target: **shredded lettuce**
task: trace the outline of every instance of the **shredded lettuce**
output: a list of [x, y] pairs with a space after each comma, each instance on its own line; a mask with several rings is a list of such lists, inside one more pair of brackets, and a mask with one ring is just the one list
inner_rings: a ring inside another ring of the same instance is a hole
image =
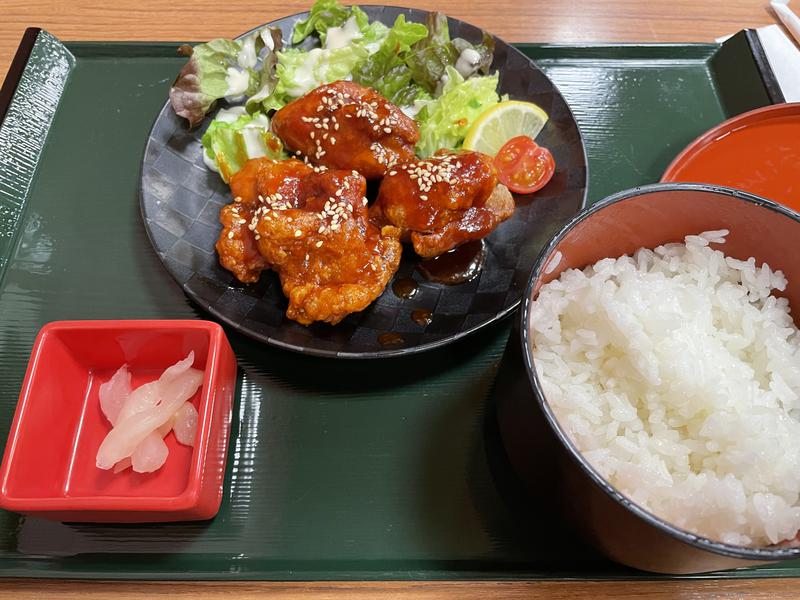
[[292, 100], [321, 85], [349, 77], [354, 67], [369, 55], [367, 50], [360, 45], [351, 44], [341, 48], [329, 49], [315, 48], [309, 51], [290, 49], [285, 52], [278, 53], [276, 72], [277, 81], [272, 93], [262, 101], [262, 107], [266, 111], [279, 109]]
[[[352, 6], [350, 19], [354, 20], [361, 33], [361, 38], [354, 41], [365, 48], [370, 55], [378, 51], [382, 43], [387, 36], [390, 29], [385, 25], [379, 21], [370, 23], [367, 14], [357, 6]], [[330, 45], [331, 40], [326, 38], [326, 44]]]
[[440, 12], [430, 12], [427, 19], [428, 36], [415, 45], [407, 60], [414, 80], [430, 93], [435, 94], [441, 91], [447, 66], [455, 67], [462, 77], [467, 78], [478, 72], [487, 75], [493, 59], [495, 43], [492, 37], [484, 33], [482, 43], [477, 46], [461, 38], [450, 39], [447, 17]]
[[412, 80], [412, 73], [405, 60], [413, 45], [428, 36], [428, 30], [423, 24], [407, 22], [401, 13], [397, 18], [377, 51], [360, 64], [353, 72], [353, 80], [362, 85], [372, 87], [391, 102], [401, 105], [411, 104], [419, 95], [421, 90]]
[[441, 96], [422, 107], [416, 117], [420, 130], [420, 138], [416, 150], [418, 155], [425, 157], [432, 155], [436, 150], [443, 148], [455, 149], [460, 146], [469, 128], [479, 115], [493, 105], [500, 101], [496, 90], [499, 78], [497, 73], [491, 76], [473, 77], [465, 80], [454, 67], [447, 66], [444, 77], [445, 81]]
[[233, 102], [243, 100], [257, 92], [261, 84], [261, 76], [259, 64], [261, 54], [261, 64], [281, 45], [280, 31], [265, 27], [240, 40], [217, 39], [191, 48], [182, 45], [181, 51], [191, 57], [179, 74], [170, 90], [170, 100], [176, 114], [187, 119], [192, 127], [198, 125], [218, 100], [225, 98]]
[[278, 57], [277, 53], [282, 47], [282, 33], [280, 29], [269, 27], [267, 31], [260, 34], [265, 43], [265, 47], [259, 52], [262, 56], [262, 60], [258, 86], [254, 94], [249, 97], [246, 102], [246, 106], [249, 112], [258, 111], [258, 104], [271, 95], [278, 83], [276, 68]]
[[269, 118], [262, 113], [247, 114], [243, 107], [236, 107], [229, 110], [221, 110], [209, 126], [202, 138], [202, 144], [204, 148], [204, 162], [212, 169], [218, 171], [223, 180], [227, 183], [235, 173], [239, 171], [248, 160], [265, 156], [276, 159], [283, 158], [283, 145], [277, 137], [269, 131], [270, 123]]
[[458, 58], [454, 66], [464, 78], [468, 78], [477, 72], [486, 75], [489, 73], [494, 56], [495, 44], [494, 38], [488, 34], [484, 32], [482, 44], [474, 45], [463, 39], [457, 38], [452, 41], [452, 45], [458, 52]]
[[351, 15], [351, 9], [342, 5], [336, 0], [316, 0], [309, 12], [309, 16], [305, 20], [299, 21], [295, 24], [292, 37], [292, 43], [297, 44], [301, 42], [307, 37], [314, 33], [318, 34], [324, 44], [326, 32], [329, 28], [341, 26]]
[[430, 12], [427, 19], [428, 36], [416, 44], [407, 61], [414, 80], [432, 94], [436, 92], [445, 73], [446, 67], [454, 65], [458, 58], [458, 52], [451, 43], [447, 18], [440, 12]]

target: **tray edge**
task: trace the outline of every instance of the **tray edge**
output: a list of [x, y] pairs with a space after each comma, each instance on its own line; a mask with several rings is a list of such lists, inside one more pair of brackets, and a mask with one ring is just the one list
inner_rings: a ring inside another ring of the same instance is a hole
[[27, 28], [23, 36], [0, 93], [0, 287], [19, 235], [20, 223], [24, 209], [56, 112], [70, 75], [75, 65], [75, 58], [56, 37], [39, 28]]

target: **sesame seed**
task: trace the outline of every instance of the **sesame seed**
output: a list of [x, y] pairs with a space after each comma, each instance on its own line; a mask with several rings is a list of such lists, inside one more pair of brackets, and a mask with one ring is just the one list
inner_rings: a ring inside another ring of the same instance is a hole
[[305, 258], [306, 263], [309, 259], [309, 254], [306, 254], [305, 257]]
[[335, 195], [339, 197], [342, 195], [343, 191], [341, 188], [336, 191]]
[[389, 176], [393, 176], [397, 174], [397, 173], [398, 172], [393, 170], [388, 173]]
[[302, 230], [298, 229], [296, 231], [295, 229], [294, 236], [297, 237], [301, 237], [303, 233]]
[[229, 231], [227, 235], [228, 238], [231, 239], [234, 237], [234, 233], [233, 231]]
[[318, 233], [323, 233], [325, 226], [323, 225], [318, 228]]
[[337, 122], [335, 123], [334, 124], [334, 130], [338, 131], [339, 129], [339, 123]]
[[388, 127], [384, 127], [383, 131], [388, 134], [392, 132], [392, 129]]
[[315, 246], [318, 248], [322, 246], [324, 241], [320, 240], [316, 242]]
[[315, 138], [315, 133], [316, 132], [312, 131], [310, 133], [310, 138], [313, 139]]
[[260, 240], [260, 236], [261, 237], [259, 234], [255, 234], [255, 236], [254, 236], [256, 241]]
[[243, 200], [242, 199], [241, 196], [238, 196], [234, 198], [234, 202], [239, 203]]
[[426, 201], [428, 200], [428, 196], [426, 195], [420, 195], [420, 199], [424, 201]]

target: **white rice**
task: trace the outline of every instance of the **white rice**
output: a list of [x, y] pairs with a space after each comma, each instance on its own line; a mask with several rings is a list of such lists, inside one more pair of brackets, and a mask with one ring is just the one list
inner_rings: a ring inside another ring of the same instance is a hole
[[685, 243], [638, 250], [631, 256], [605, 259], [582, 270], [570, 269], [542, 288], [530, 314], [534, 361], [546, 397], [564, 430], [590, 463], [618, 490], [644, 508], [686, 530], [730, 544], [760, 547], [795, 537], [800, 525], [800, 338], [791, 317], [788, 300], [770, 295], [773, 289], [784, 290], [787, 283], [783, 273], [749, 261], [736, 260], [708, 247], [709, 243], [723, 243], [726, 230], [685, 237]]

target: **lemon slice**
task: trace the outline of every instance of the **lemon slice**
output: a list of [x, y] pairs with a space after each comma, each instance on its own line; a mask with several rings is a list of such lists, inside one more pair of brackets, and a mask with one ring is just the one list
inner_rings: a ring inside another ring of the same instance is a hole
[[466, 150], [473, 150], [494, 156], [507, 141], [516, 136], [524, 135], [534, 138], [540, 133], [548, 119], [547, 113], [541, 108], [533, 103], [518, 101], [505, 101], [497, 104], [480, 115], [467, 132], [463, 146]]

